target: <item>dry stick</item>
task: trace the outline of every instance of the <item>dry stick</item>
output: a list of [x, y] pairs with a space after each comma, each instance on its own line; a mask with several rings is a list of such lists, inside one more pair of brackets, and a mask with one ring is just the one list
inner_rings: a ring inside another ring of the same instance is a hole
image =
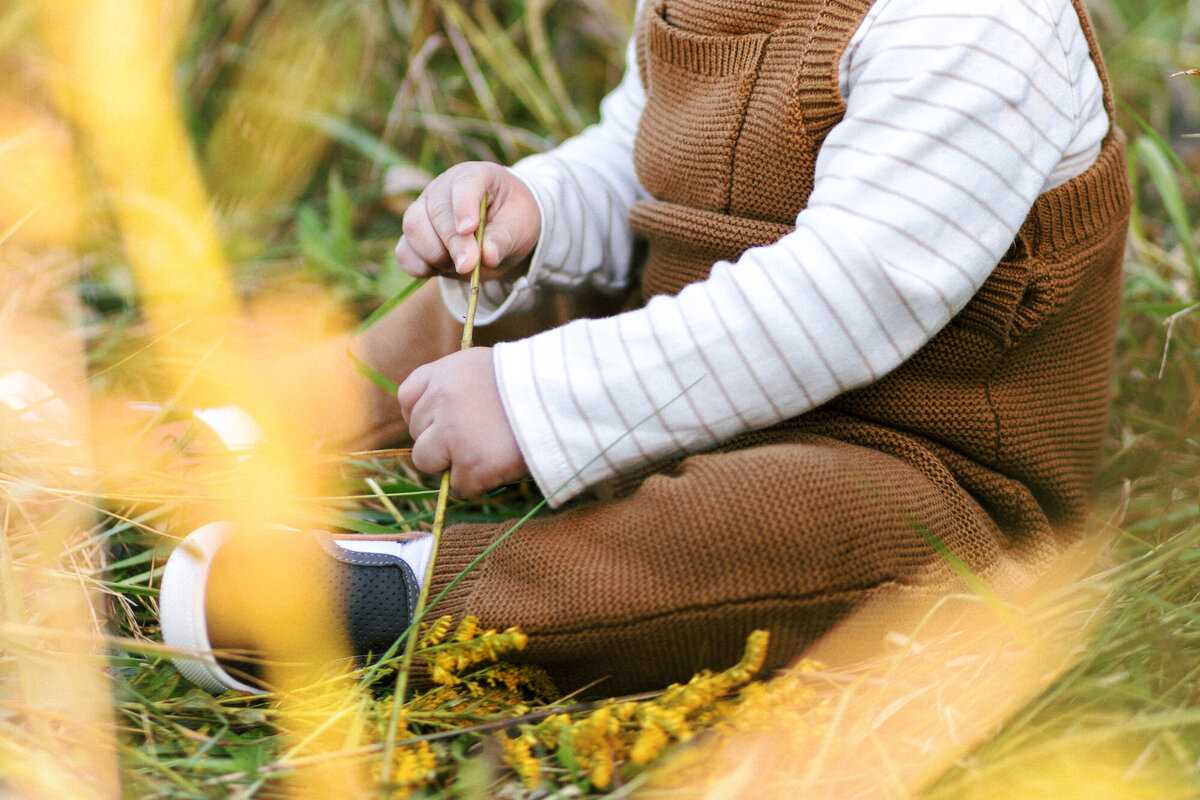
[[[443, 472], [435, 510], [432, 531], [433, 540], [431, 552], [420, 588], [397, 676], [397, 683], [393, 698], [393, 706], [386, 737], [384, 750], [385, 754], [381, 775], [382, 782], [386, 783], [390, 778], [400, 711], [403, 706], [419, 629], [419, 624], [424, 614], [430, 585], [432, 581], [436, 558], [440, 544], [449, 494], [451, 469], [447, 467]], [[474, 321], [479, 291], [480, 273], [483, 257], [483, 241], [488, 199], [486, 195], [481, 199], [479, 221], [475, 236], [479, 251], [479, 259], [471, 274], [467, 311], [460, 346], [461, 351], [472, 347]]]

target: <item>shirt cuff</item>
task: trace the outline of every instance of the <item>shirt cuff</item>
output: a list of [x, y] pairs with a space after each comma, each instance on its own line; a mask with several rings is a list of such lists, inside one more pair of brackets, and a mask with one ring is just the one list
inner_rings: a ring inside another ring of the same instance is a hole
[[508, 421], [530, 474], [551, 507], [558, 507], [585, 489], [586, 485], [581, 475], [581, 470], [572, 468], [563, 449], [554, 445], [554, 436], [548, 434], [546, 426], [552, 423], [546, 418], [538, 392], [537, 378], [534, 373], [531, 343], [527, 339], [514, 342], [500, 343], [493, 348], [493, 366], [502, 403]]

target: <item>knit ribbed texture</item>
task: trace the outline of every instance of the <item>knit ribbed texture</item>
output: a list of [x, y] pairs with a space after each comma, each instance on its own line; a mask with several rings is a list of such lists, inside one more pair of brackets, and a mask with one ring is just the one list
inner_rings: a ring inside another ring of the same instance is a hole
[[[553, 517], [530, 521], [451, 594], [443, 609], [477, 614], [486, 625], [521, 624], [532, 637], [525, 658], [547, 667], [566, 689], [610, 675], [596, 690], [607, 694], [684, 679], [695, 669], [733, 664], [749, 631], [762, 626], [773, 631], [769, 666], [781, 666], [866, 597], [885, 591], [944, 591], [962, 586], [946, 551], [1001, 592], [1020, 589], [1083, 527], [1105, 426], [1123, 248], [1130, 202], [1121, 134], [1112, 130], [1096, 163], [1082, 175], [1038, 199], [1008, 254], [972, 302], [916, 355], [882, 379], [785, 423], [738, 437], [705, 454], [679, 459], [607, 486], [609, 499], [581, 503]], [[823, 138], [843, 113], [835, 75], [839, 57], [870, 2], [764, 0], [742, 4], [684, 0], [650, 7], [638, 24], [639, 59], [648, 97], [634, 153], [639, 177], [654, 199], [634, 206], [630, 220], [650, 244], [642, 294], [670, 293], [707, 275], [713, 262], [786, 233], [812, 190], [812, 169]], [[505, 530], [497, 526], [457, 526], [449, 530], [434, 589]], [[1081, 4], [1076, 3], [1097, 62], [1099, 58]]]

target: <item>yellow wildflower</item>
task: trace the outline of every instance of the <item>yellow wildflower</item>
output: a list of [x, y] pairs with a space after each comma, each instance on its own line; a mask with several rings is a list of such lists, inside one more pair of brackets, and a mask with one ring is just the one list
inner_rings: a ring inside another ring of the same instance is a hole
[[735, 686], [746, 683], [760, 670], [765, 660], [769, 643], [769, 632], [764, 630], [756, 630], [749, 635], [743, 657], [738, 664], [718, 676], [720, 682], [726, 684], [726, 690]]
[[507, 763], [516, 773], [526, 788], [532, 791], [537, 789], [541, 782], [540, 763], [536, 756], [532, 755], [532, 749], [538, 740], [530, 733], [526, 732], [517, 737], [507, 739], [504, 744], [504, 756]]
[[451, 625], [453, 619], [448, 615], [441, 617], [426, 627], [418, 643], [419, 647], [429, 647], [438, 644], [443, 640]]
[[460, 625], [460, 632], [469, 631], [472, 635], [470, 639], [460, 640], [457, 632], [454, 641], [427, 648], [420, 654], [431, 666], [431, 677], [435, 682], [445, 685], [453, 685], [457, 680], [456, 675], [471, 665], [488, 660], [496, 660], [505, 653], [525, 648], [528, 637], [515, 626], [500, 632], [490, 629], [479, 634], [474, 622], [465, 628]]
[[589, 777], [594, 787], [601, 790], [606, 789], [611, 785], [615, 765], [613, 752], [606, 747], [603, 751], [594, 755], [592, 761], [593, 765]]
[[462, 620], [456, 630], [453, 639], [456, 642], [465, 642], [475, 637], [478, 631], [478, 620], [473, 616], [467, 614]]
[[393, 797], [400, 798], [407, 797], [413, 789], [419, 788], [433, 781], [436, 776], [436, 757], [427, 742], [422, 741], [413, 745], [397, 748], [393, 756], [393, 767], [391, 773], [390, 783], [394, 793]]
[[675, 708], [664, 708], [650, 704], [645, 707], [640, 715], [646, 724], [652, 724], [679, 741], [684, 741], [692, 736], [692, 729], [688, 723], [685, 710]]
[[533, 731], [545, 748], [552, 750], [557, 748], [561, 732], [565, 729], [571, 729], [571, 719], [565, 714], [554, 714], [542, 720], [534, 727]]
[[431, 663], [430, 677], [433, 682], [444, 686], [451, 686], [458, 682], [458, 678], [455, 675], [457, 661], [452, 655], [447, 654], [439, 657]]
[[611, 783], [616, 758], [625, 752], [627, 746], [619, 739], [620, 721], [612, 712], [612, 706], [605, 705], [595, 710], [592, 714], [573, 725], [571, 731], [571, 740], [575, 755], [581, 766], [588, 771], [592, 784], [599, 789], [607, 788]]
[[662, 750], [669, 742], [669, 737], [652, 717], [645, 722], [630, 753], [631, 762], [638, 765], [646, 764], [658, 756]]
[[638, 709], [638, 703], [630, 701], [618, 704], [613, 707], [613, 714], [622, 722], [627, 722], [631, 720]]

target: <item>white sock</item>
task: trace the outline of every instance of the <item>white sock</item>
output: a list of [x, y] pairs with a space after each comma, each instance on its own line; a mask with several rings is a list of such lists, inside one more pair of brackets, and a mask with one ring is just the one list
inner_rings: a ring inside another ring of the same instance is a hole
[[433, 552], [433, 536], [429, 534], [412, 539], [401, 541], [361, 539], [337, 539], [334, 543], [345, 549], [359, 552], [392, 555], [403, 559], [411, 568], [416, 578], [419, 589], [424, 582], [425, 572]]

